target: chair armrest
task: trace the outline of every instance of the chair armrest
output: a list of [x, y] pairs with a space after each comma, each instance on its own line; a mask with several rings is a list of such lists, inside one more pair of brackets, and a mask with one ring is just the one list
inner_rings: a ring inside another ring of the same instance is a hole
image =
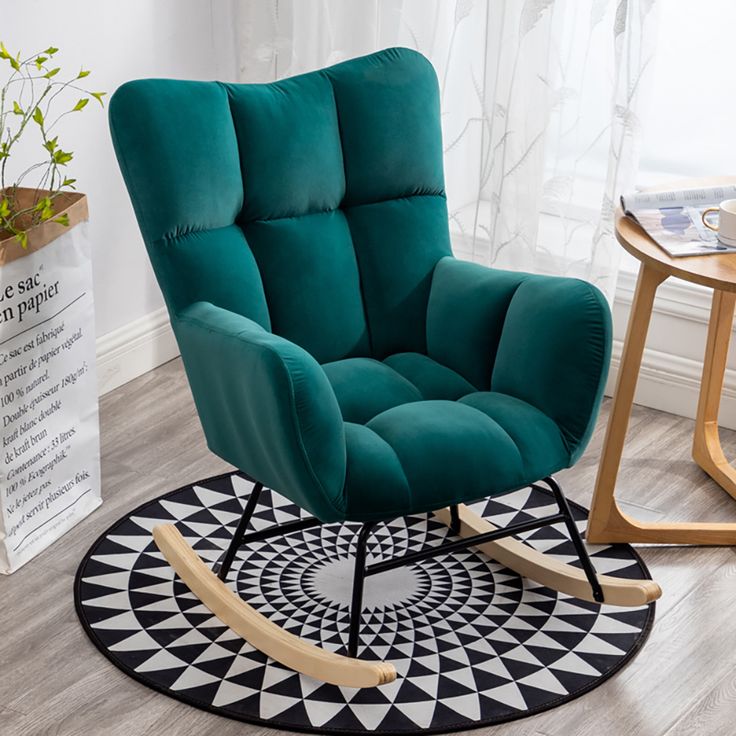
[[209, 447], [218, 455], [252, 477], [277, 491], [325, 522], [343, 520], [345, 508], [343, 493], [346, 469], [346, 451], [343, 420], [333, 391], [322, 369], [311, 355], [298, 346], [265, 330], [252, 320], [206, 302], [196, 302], [175, 316], [172, 322], [196, 405]]
[[476, 263], [445, 257], [438, 262], [433, 273], [427, 315], [427, 349], [429, 357], [456, 371], [477, 388], [486, 391], [490, 389], [491, 375], [508, 306], [517, 288], [529, 275], [525, 273], [491, 269]]
[[558, 424], [570, 454], [570, 466], [580, 457], [590, 439], [599, 409], [610, 363], [612, 332], [610, 308], [601, 292], [589, 283], [578, 279], [544, 276], [528, 276], [513, 294], [505, 319], [492, 376], [492, 389], [523, 400], [539, 409]]
[[609, 366], [611, 345], [611, 320], [609, 307], [599, 290], [587, 282], [569, 278], [534, 275], [489, 268], [447, 256], [439, 261], [433, 274], [427, 314], [427, 350], [429, 356], [459, 373], [480, 390], [505, 393], [525, 401], [543, 412], [558, 424], [573, 464], [584, 450], [595, 423]]

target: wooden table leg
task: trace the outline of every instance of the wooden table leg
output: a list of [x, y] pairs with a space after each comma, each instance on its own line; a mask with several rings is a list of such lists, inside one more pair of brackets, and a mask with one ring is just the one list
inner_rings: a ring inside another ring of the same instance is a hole
[[586, 534], [587, 541], [594, 543], [614, 541], [612, 537], [617, 536], [623, 515], [616, 502], [614, 495], [616, 481], [623, 450], [644, 348], [657, 288], [667, 276], [642, 263], [640, 269], [626, 333], [612, 405], [607, 427]]
[[692, 456], [696, 463], [724, 489], [736, 499], [736, 471], [726, 458], [722, 449], [719, 435], [718, 416], [736, 302], [736, 294], [728, 292], [714, 291], [695, 428]]
[[593, 543], [634, 542], [681, 544], [736, 545], [736, 524], [702, 523], [645, 523], [628, 516], [619, 508], [614, 495], [617, 476], [622, 455], [656, 289], [667, 276], [642, 263], [630, 316], [610, 415], [602, 452], [589, 519], [586, 540]]

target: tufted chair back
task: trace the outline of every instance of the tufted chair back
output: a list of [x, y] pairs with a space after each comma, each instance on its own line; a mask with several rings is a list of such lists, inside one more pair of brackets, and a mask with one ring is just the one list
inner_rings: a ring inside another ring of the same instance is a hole
[[319, 71], [261, 86], [167, 80], [137, 80], [121, 86], [110, 103], [110, 118], [114, 144], [152, 262], [172, 317], [194, 302], [204, 301], [246, 317], [307, 350], [320, 363], [358, 356], [381, 358], [398, 351], [426, 352], [426, 314], [432, 273], [437, 262], [450, 252], [443, 174], [438, 88], [434, 71], [426, 59], [411, 50], [395, 48]]

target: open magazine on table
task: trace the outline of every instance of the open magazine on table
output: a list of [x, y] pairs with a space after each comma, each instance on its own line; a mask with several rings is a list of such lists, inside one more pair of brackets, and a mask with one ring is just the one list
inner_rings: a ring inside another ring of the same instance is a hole
[[717, 235], [703, 224], [702, 215], [706, 208], [717, 206], [724, 200], [736, 198], [736, 185], [722, 185], [716, 186], [684, 189], [635, 192], [621, 196], [621, 205], [625, 214], [635, 220], [660, 247], [673, 257], [729, 253], [736, 252], [736, 246], [725, 245], [718, 240]]

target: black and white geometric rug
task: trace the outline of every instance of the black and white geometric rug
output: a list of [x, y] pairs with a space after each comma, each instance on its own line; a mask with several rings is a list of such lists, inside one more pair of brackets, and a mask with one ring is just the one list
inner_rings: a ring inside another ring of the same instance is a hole
[[[399, 674], [395, 682], [376, 688], [360, 690], [327, 685], [287, 669], [254, 649], [218, 621], [174, 574], [150, 538], [153, 525], [172, 521], [207, 563], [213, 564], [223, 555], [253, 484], [234, 473], [186, 486], [138, 508], [107, 531], [87, 553], [77, 573], [75, 596], [79, 616], [91, 640], [122, 671], [148, 686], [190, 704], [229, 717], [286, 730], [346, 734], [408, 734], [462, 730], [511, 720], [557, 706], [593, 689], [623, 666], [642, 647], [653, 621], [654, 606], [626, 609], [580, 601], [529, 581], [473, 550], [452, 553], [367, 578], [361, 632], [361, 652], [364, 657], [391, 661]], [[287, 630], [329, 650], [341, 650], [347, 642], [353, 551], [358, 524], [332, 524], [253, 544], [240, 550], [228, 581], [246, 601]], [[369, 562], [440, 543], [449, 532], [446, 526], [423, 514], [376, 526], [369, 540]], [[539, 489], [525, 489], [472, 507], [501, 526], [556, 512], [552, 496]], [[590, 547], [597, 571], [627, 577], [649, 577], [647, 569], [630, 545]], [[306, 515], [279, 494], [264, 491], [251, 528], [260, 529]], [[563, 527], [557, 526], [524, 534], [525, 542], [563, 561], [575, 563], [577, 559]], [[584, 529], [586, 511], [573, 505], [573, 512]]]

